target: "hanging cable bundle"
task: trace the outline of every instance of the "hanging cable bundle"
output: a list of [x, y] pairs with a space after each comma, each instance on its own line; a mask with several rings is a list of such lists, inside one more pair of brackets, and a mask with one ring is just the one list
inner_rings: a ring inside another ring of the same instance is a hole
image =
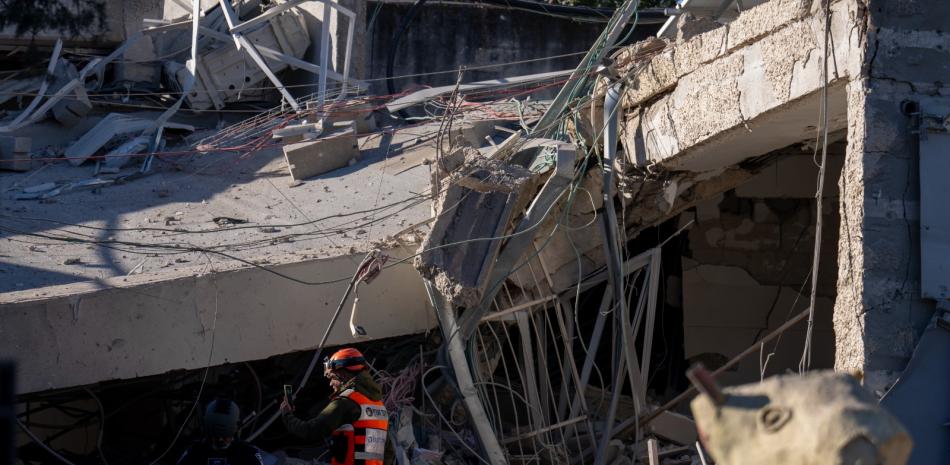
[[381, 252], [379, 249], [374, 249], [363, 260], [357, 270], [354, 280], [351, 284], [353, 288], [354, 298], [349, 323], [351, 334], [354, 338], [367, 336], [366, 330], [360, 325], [356, 324], [356, 315], [359, 301], [358, 292], [359, 282], [369, 283], [379, 275], [389, 257]]

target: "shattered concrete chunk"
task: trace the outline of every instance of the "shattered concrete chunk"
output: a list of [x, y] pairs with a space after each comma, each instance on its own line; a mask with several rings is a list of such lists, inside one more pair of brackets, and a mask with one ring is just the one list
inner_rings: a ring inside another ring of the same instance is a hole
[[151, 142], [151, 137], [145, 136], [138, 136], [127, 141], [117, 147], [106, 154], [104, 161], [107, 167], [112, 168], [120, 168], [127, 164], [131, 159], [131, 155], [143, 152], [147, 150]]
[[477, 121], [465, 121], [455, 122], [450, 130], [448, 139], [451, 146], [466, 146], [476, 148], [489, 144], [485, 139], [496, 132], [495, 128], [496, 120], [479, 120]]
[[[115, 136], [143, 131], [155, 125], [154, 121], [127, 115], [115, 113], [110, 113], [85, 134], [66, 149], [64, 154], [71, 164], [77, 166], [81, 164], [111, 141]], [[173, 123], [166, 123], [165, 127], [169, 129], [180, 129], [194, 132], [194, 127], [189, 125]]]
[[449, 186], [439, 199], [436, 208], [437, 216], [430, 233], [420, 247], [423, 252], [413, 264], [425, 278], [432, 280], [438, 290], [454, 305], [469, 307], [477, 305], [487, 283], [487, 278], [502, 243], [501, 237], [508, 231], [516, 214], [521, 212], [528, 192], [537, 176], [523, 167], [506, 164], [498, 160], [478, 158], [468, 160], [445, 184]]
[[[63, 126], [70, 127], [77, 125], [92, 109], [92, 105], [88, 97], [84, 83], [79, 83], [67, 96], [56, 103], [52, 108], [53, 118]], [[60, 59], [54, 69], [55, 79], [49, 93], [54, 93], [79, 77], [79, 73], [74, 65], [66, 60]]]
[[465, 174], [457, 178], [455, 182], [459, 185], [480, 193], [502, 192], [510, 193], [520, 188], [524, 181], [532, 176], [531, 172], [525, 168], [494, 159], [484, 159], [471, 162], [461, 169]]
[[788, 465], [847, 464], [878, 463], [884, 465], [902, 465], [906, 463], [913, 445], [911, 438], [898, 420], [880, 406], [875, 398], [848, 374], [820, 371], [801, 376], [797, 374], [771, 377], [762, 382], [723, 389], [726, 402], [717, 406], [709, 395], [702, 394], [691, 403], [698, 429], [702, 432], [704, 444], [717, 462], [735, 465], [746, 465], [767, 463]]
[[[660, 164], [670, 170], [710, 171], [741, 162], [742, 156], [753, 157], [813, 137], [814, 117], [821, 104], [824, 13], [808, 14], [801, 1], [769, 1], [751, 9], [729, 26], [713, 29], [674, 43], [644, 64], [632, 64], [619, 70], [621, 74], [633, 71], [622, 102], [625, 109], [623, 142], [630, 161], [641, 166]], [[828, 90], [829, 131], [841, 130], [847, 125], [844, 79], [856, 69], [851, 63], [859, 58], [853, 47], [834, 47]], [[832, 2], [831, 43], [852, 44], [852, 33], [844, 19], [849, 15], [846, 2]], [[740, 42], [731, 40], [737, 28], [748, 29]], [[775, 22], [772, 16], [790, 19], [780, 24]]]

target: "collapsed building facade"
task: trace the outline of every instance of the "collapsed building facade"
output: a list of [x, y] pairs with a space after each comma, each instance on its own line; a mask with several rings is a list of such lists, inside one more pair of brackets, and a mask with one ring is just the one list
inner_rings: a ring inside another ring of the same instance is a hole
[[[656, 37], [617, 46], [635, 14], [634, 1], [619, 6], [577, 68], [500, 82], [481, 81], [382, 97], [342, 97], [327, 111], [327, 88], [240, 123], [180, 141], [192, 158], [170, 172], [116, 183], [130, 199], [107, 207], [129, 215], [118, 222], [98, 222], [53, 189], [86, 187], [53, 182], [71, 168], [51, 163], [44, 176], [10, 175], [1, 187], [32, 203], [4, 206], [4, 253], [15, 287], [2, 295], [4, 355], [19, 361], [17, 392], [24, 431], [46, 430], [45, 446], [103, 460], [106, 416], [128, 422], [128, 405], [161, 419], [161, 430], [138, 435], [153, 461], [173, 448], [207, 385], [253, 404], [243, 435], [289, 451], [287, 440], [268, 436], [278, 384], [306, 385], [324, 347], [362, 343], [389, 390], [393, 441], [400, 463], [656, 463], [699, 463], [698, 437], [686, 405], [693, 392], [683, 373], [700, 362], [726, 385], [754, 382], [775, 374], [824, 369], [853, 373], [907, 428], [915, 443], [911, 464], [946, 461], [947, 378], [938, 372], [947, 354], [944, 173], [950, 101], [946, 88], [950, 8], [937, 1], [893, 2], [770, 0], [726, 18], [683, 4]], [[63, 285], [48, 269], [71, 261], [131, 271], [102, 278], [91, 266]], [[416, 106], [436, 113], [429, 122], [407, 127], [389, 117]], [[238, 91], [207, 99], [186, 101], [188, 108], [224, 108]], [[271, 179], [240, 174], [282, 171], [287, 167], [293, 188], [276, 187]], [[125, 404], [121, 399], [162, 391], [180, 392], [180, 398]], [[190, 185], [214, 161], [220, 178], [195, 193]], [[269, 159], [227, 156], [232, 146], [284, 155]], [[18, 440], [30, 462], [49, 459], [22, 434]], [[534, 107], [523, 96], [551, 87], [558, 93]], [[228, 86], [202, 77], [201, 57], [192, 72], [207, 89]], [[282, 224], [268, 217], [274, 206], [292, 213]], [[280, 70], [268, 60], [254, 82]], [[306, 53], [282, 48], [285, 65]], [[217, 8], [221, 32], [236, 26]], [[312, 386], [300, 392], [316, 401], [324, 392]], [[108, 164], [105, 148], [86, 155]], [[105, 444], [115, 462], [122, 446]], [[499, 86], [517, 91], [484, 97]], [[662, 448], [650, 451], [648, 438], [660, 439]], [[291, 7], [269, 17], [287, 19]]]

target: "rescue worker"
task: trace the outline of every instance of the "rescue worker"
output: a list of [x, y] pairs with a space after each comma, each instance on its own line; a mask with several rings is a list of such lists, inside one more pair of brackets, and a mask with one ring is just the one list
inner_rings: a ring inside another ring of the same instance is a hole
[[324, 361], [324, 375], [328, 380], [333, 391], [328, 405], [314, 418], [307, 420], [300, 419], [294, 413], [294, 407], [285, 396], [281, 405], [282, 419], [288, 431], [306, 440], [315, 441], [322, 439], [330, 439], [331, 465], [382, 465], [392, 463], [392, 451], [387, 439], [389, 415], [382, 401], [382, 390], [369, 373], [364, 355], [354, 348], [346, 348], [338, 351]]
[[217, 399], [208, 404], [204, 417], [204, 438], [190, 446], [179, 459], [178, 465], [263, 465], [262, 453], [257, 447], [236, 438], [240, 413], [239, 407], [232, 401], [225, 399]]

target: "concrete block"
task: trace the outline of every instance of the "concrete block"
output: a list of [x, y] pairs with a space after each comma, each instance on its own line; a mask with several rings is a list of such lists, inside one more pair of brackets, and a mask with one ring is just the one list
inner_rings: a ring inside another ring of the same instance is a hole
[[76, 87], [74, 92], [75, 98], [65, 98], [56, 104], [52, 109], [53, 117], [64, 126], [71, 127], [79, 123], [92, 109], [92, 105], [84, 87], [81, 85]]
[[668, 90], [675, 86], [678, 78], [672, 48], [654, 56], [645, 66], [644, 71], [634, 74], [631, 78], [631, 84], [626, 89], [623, 104], [627, 109], [641, 104], [647, 100]]
[[496, 132], [495, 128], [496, 120], [481, 120], [479, 121], [467, 121], [453, 124], [449, 139], [452, 146], [460, 145], [461, 146], [468, 146], [477, 148], [488, 144], [486, 137], [490, 136]]
[[329, 135], [320, 139], [285, 145], [283, 150], [291, 176], [295, 180], [302, 180], [347, 166], [359, 158], [358, 141], [355, 129], [353, 127], [339, 133]]
[[121, 60], [114, 63], [115, 77], [115, 81], [143, 82], [148, 83], [157, 84], [161, 76], [161, 62], [156, 60], [157, 56], [152, 36], [144, 36], [128, 47], [123, 55]]
[[677, 31], [676, 37], [677, 41], [685, 41], [695, 36], [724, 26], [708, 17], [697, 17], [688, 12], [677, 16], [676, 32]]
[[[346, 122], [354, 122], [358, 134], [364, 134], [376, 131], [378, 128], [375, 115], [373, 111], [377, 106], [371, 102], [358, 103], [360, 104], [351, 105], [341, 108], [332, 108], [328, 111], [327, 122], [336, 124]], [[308, 109], [312, 107], [308, 102]]]
[[886, 29], [882, 29], [881, 34], [884, 39], [880, 43], [879, 53], [873, 63], [871, 72], [875, 76], [884, 77], [906, 82], [922, 83], [945, 82], [950, 70], [950, 41], [945, 33], [938, 31], [909, 31]]
[[27, 137], [0, 137], [0, 170], [21, 171], [28, 171], [31, 167], [30, 153], [31, 149], [31, 138]]
[[305, 124], [293, 125], [274, 130], [272, 134], [272, 138], [281, 140], [284, 144], [299, 142], [305, 139], [311, 139], [313, 135], [322, 132], [319, 123], [309, 123]]

